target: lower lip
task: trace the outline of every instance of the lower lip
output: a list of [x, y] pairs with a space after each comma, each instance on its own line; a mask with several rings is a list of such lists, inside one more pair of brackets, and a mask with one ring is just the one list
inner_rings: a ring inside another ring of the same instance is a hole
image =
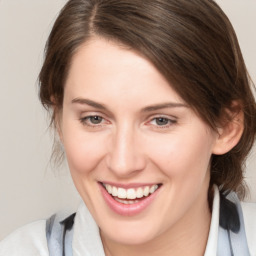
[[144, 199], [141, 199], [139, 202], [131, 204], [124, 204], [117, 201], [109, 194], [103, 186], [102, 184], [99, 184], [103, 197], [105, 200], [108, 206], [116, 213], [123, 216], [132, 216], [136, 215], [140, 213], [151, 204], [156, 197], [159, 191], [159, 189], [158, 188], [155, 192]]

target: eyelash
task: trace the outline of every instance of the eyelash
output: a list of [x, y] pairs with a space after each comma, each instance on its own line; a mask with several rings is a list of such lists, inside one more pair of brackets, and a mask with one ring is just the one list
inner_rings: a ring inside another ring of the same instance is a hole
[[[100, 120], [105, 120], [102, 116], [98, 115], [89, 115], [91, 116], [86, 116], [79, 119], [82, 124], [83, 125], [93, 128], [98, 128], [102, 127], [102, 126], [101, 122], [100, 124], [94, 124], [91, 122], [92, 118], [97, 118], [95, 117], [102, 119]], [[88, 120], [91, 120], [89, 121], [90, 123], [89, 125]]]
[[[177, 120], [173, 119], [163, 116], [158, 116], [151, 119], [145, 124], [150, 125], [154, 120], [156, 124], [152, 125], [157, 129], [165, 129], [169, 128], [177, 123]], [[91, 128], [101, 128], [104, 124], [101, 122], [98, 124], [94, 124], [91, 122], [92, 118], [98, 118], [102, 121], [104, 120], [107, 122], [105, 118], [99, 115], [90, 115], [80, 118], [79, 121], [83, 124], [81, 125], [87, 126]], [[159, 119], [163, 119], [169, 123], [165, 125], [161, 125], [157, 124], [157, 120], [161, 120]], [[88, 123], [89, 122], [91, 123]]]
[[[148, 122], [148, 123], [152, 123], [154, 121], [156, 124], [154, 126], [158, 127], [156, 128], [159, 129], [164, 129], [169, 128], [177, 123], [177, 119], [176, 121], [173, 117], [173, 119], [163, 116], [158, 116], [156, 117], [155, 117]], [[169, 124], [163, 125], [159, 125], [159, 124], [157, 125], [157, 120], [161, 120], [159, 119], [164, 119], [164, 121], [165, 121]]]

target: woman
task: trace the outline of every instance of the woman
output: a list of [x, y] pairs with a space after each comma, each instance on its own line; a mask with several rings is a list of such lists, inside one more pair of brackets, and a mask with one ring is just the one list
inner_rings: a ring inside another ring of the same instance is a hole
[[53, 215], [49, 220], [37, 222], [19, 230], [0, 244], [0, 255], [164, 255], [256, 255], [256, 250], [253, 240], [256, 232], [255, 205], [240, 204], [236, 194], [242, 199], [245, 191], [243, 183], [243, 163], [255, 140], [256, 126], [256, 108], [245, 66], [233, 28], [225, 15], [214, 1], [206, 0], [150, 0], [146, 1], [132, 0], [70, 0], [62, 10], [54, 25], [47, 44], [45, 61], [39, 77], [41, 102], [52, 114], [52, 121], [65, 153], [74, 183], [83, 200], [77, 212], [70, 216]]

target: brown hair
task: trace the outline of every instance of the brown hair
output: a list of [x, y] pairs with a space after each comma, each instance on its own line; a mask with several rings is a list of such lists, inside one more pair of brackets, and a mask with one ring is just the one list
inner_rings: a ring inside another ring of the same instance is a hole
[[209, 126], [215, 130], [225, 109], [230, 109], [233, 101], [238, 100], [244, 113], [244, 132], [238, 144], [229, 152], [223, 155], [213, 155], [211, 163], [211, 184], [221, 185], [223, 190], [238, 190], [243, 187], [243, 164], [255, 140], [256, 126], [256, 110], [255, 101], [250, 86], [250, 82], [234, 30], [227, 17], [216, 3], [211, 0], [149, 0], [145, 1], [137, 0], [70, 0], [63, 8], [54, 25], [46, 46], [45, 60], [39, 76], [40, 88], [40, 98], [43, 105], [49, 110], [53, 109], [52, 118], [53, 124], [55, 119], [55, 109], [61, 109], [63, 98], [65, 81], [67, 77], [72, 57], [79, 47], [92, 36], [97, 36], [121, 43], [139, 52], [153, 63], [156, 67], [170, 82], [176, 91], [199, 115]]

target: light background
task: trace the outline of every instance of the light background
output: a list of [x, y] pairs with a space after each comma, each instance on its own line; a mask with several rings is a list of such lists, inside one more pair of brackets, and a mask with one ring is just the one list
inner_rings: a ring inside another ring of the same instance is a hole
[[[51, 148], [51, 137], [47, 129], [48, 117], [40, 105], [38, 98], [37, 78], [43, 58], [43, 49], [47, 37], [58, 12], [66, 1], [62, 0], [0, 0], [0, 127], [0, 239], [18, 227], [35, 220], [47, 217], [58, 210], [67, 207], [75, 210], [80, 199], [73, 185], [66, 167], [60, 172], [54, 172], [49, 164]], [[254, 81], [256, 81], [256, 0], [219, 0], [218, 2], [222, 7], [235, 27], [248, 69]], [[250, 200], [256, 202], [256, 151], [255, 148], [247, 163], [247, 175], [252, 192]]]

